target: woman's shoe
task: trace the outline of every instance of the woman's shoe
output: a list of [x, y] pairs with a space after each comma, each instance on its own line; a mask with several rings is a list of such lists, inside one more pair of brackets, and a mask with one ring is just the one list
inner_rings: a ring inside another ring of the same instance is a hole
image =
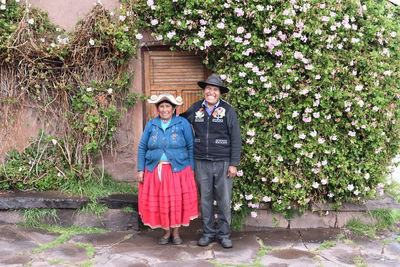
[[162, 237], [158, 240], [160, 241], [158, 242], [160, 245], [164, 245], [168, 244], [171, 239], [171, 237], [166, 238]]
[[180, 237], [176, 237], [172, 239], [172, 243], [175, 245], [179, 245], [183, 243], [183, 241]]

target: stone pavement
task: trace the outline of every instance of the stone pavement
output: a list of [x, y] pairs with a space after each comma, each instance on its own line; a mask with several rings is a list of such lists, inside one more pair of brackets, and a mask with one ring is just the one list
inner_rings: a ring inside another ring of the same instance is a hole
[[233, 232], [234, 249], [224, 249], [217, 243], [213, 243], [206, 247], [198, 247], [195, 242], [200, 236], [200, 223], [198, 219], [187, 228], [182, 228], [181, 236], [185, 242], [181, 245], [158, 245], [157, 241], [161, 234], [161, 230], [129, 231], [116, 231], [105, 233], [76, 235], [61, 241], [57, 246], [47, 246], [60, 236], [41, 229], [25, 227], [12, 224], [0, 224], [0, 266], [30, 266], [34, 267], [49, 266], [100, 266], [104, 267], [147, 266], [258, 266], [280, 267], [291, 266], [328, 266], [400, 266], [400, 238], [392, 233], [381, 234], [376, 240], [357, 236], [343, 229], [275, 229], [260, 231]]

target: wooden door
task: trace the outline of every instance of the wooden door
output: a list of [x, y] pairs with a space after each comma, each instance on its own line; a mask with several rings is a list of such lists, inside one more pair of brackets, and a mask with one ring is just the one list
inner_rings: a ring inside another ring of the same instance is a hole
[[[179, 108], [181, 112], [185, 111], [191, 105], [196, 101], [202, 98], [202, 90], [197, 84], [198, 81], [204, 81], [210, 73], [201, 62], [201, 58], [197, 56], [184, 52], [162, 51], [147, 51], [144, 54], [145, 94], [149, 97], [154, 94], [158, 95], [163, 93], [167, 93], [176, 96], [181, 96], [184, 101], [184, 105]], [[155, 116], [155, 105], [153, 104], [146, 103], [146, 122]]]

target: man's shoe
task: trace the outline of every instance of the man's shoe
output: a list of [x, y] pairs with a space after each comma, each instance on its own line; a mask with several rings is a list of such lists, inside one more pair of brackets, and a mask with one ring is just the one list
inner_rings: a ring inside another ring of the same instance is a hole
[[219, 242], [223, 248], [232, 248], [233, 246], [232, 241], [228, 238], [223, 238], [219, 240]]
[[213, 238], [206, 236], [202, 236], [199, 240], [197, 244], [200, 246], [204, 247], [209, 245], [210, 243], [214, 241], [214, 238]]

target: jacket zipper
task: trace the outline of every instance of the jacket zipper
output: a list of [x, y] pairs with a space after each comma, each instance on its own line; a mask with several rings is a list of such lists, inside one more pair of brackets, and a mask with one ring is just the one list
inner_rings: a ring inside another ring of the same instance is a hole
[[208, 154], [209, 148], [209, 124], [210, 116], [208, 116], [207, 119], [207, 125], [206, 140], [206, 158], [209, 158]]

